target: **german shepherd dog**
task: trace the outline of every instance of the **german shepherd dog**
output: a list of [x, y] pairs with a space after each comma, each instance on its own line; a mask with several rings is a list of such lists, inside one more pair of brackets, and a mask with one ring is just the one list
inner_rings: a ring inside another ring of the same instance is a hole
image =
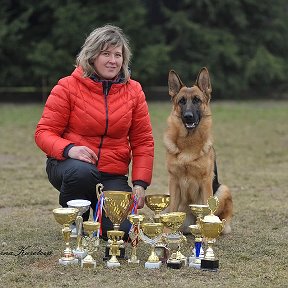
[[164, 135], [164, 143], [167, 153], [166, 163], [169, 174], [169, 187], [170, 199], [169, 212], [182, 211], [186, 212], [186, 218], [182, 228], [183, 233], [189, 233], [189, 225], [195, 223], [195, 218], [192, 214], [189, 204], [206, 204], [209, 197], [215, 194], [219, 200], [219, 205], [215, 214], [221, 219], [226, 219], [225, 227], [222, 234], [226, 234], [231, 232], [230, 224], [233, 210], [232, 196], [227, 186], [218, 183], [217, 170], [211, 130], [212, 122], [210, 103], [212, 89], [208, 69], [204, 67], [200, 70], [195, 83], [192, 87], [185, 86], [175, 71], [171, 70], [168, 77], [169, 95], [171, 96], [173, 105], [171, 113], [167, 120], [168, 127]]

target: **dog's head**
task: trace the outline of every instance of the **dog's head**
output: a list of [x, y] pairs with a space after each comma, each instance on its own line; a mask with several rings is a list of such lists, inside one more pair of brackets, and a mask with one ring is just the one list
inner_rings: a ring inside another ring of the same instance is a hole
[[203, 116], [205, 116], [206, 107], [208, 107], [211, 98], [211, 94], [212, 90], [211, 85], [208, 69], [204, 67], [200, 71], [197, 77], [195, 84], [191, 87], [187, 87], [181, 80], [177, 73], [173, 70], [170, 70], [168, 80], [169, 94], [172, 98], [174, 108], [179, 116], [181, 117], [183, 123], [187, 130], [191, 131], [195, 129], [199, 124]]

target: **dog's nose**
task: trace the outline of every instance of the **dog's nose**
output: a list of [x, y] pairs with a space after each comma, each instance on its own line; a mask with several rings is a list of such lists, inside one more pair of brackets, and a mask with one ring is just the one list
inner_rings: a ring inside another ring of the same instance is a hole
[[190, 110], [188, 113], [187, 111], [184, 115], [184, 119], [188, 122], [192, 122], [193, 120], [194, 115], [193, 114]]

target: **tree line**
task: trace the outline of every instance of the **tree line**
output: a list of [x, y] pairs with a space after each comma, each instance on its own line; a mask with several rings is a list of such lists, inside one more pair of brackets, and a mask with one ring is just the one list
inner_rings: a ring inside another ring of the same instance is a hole
[[58, 79], [71, 73], [74, 68], [75, 59], [86, 37], [94, 28], [110, 23], [121, 27], [130, 40], [133, 54], [131, 65], [132, 77], [140, 81], [143, 87], [160, 86], [167, 86], [167, 76], [170, 69], [175, 69], [185, 83], [192, 85], [200, 68], [206, 66], [210, 71], [214, 97], [232, 99], [259, 97], [277, 97], [284, 96], [287, 87], [288, 47], [288, 4], [286, 0], [177, 0], [40, 0], [36, 1], [32, 0], [0, 0], [1, 7], [0, 12], [0, 87], [43, 86], [53, 87]]

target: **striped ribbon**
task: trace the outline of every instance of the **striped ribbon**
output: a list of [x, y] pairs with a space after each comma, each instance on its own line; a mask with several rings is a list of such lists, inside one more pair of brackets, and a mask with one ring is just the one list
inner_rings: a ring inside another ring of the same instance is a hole
[[93, 217], [94, 221], [98, 221], [100, 224], [100, 228], [97, 233], [97, 236], [98, 238], [100, 234], [102, 237], [102, 213], [104, 202], [104, 194], [102, 193], [96, 204], [96, 205]]

